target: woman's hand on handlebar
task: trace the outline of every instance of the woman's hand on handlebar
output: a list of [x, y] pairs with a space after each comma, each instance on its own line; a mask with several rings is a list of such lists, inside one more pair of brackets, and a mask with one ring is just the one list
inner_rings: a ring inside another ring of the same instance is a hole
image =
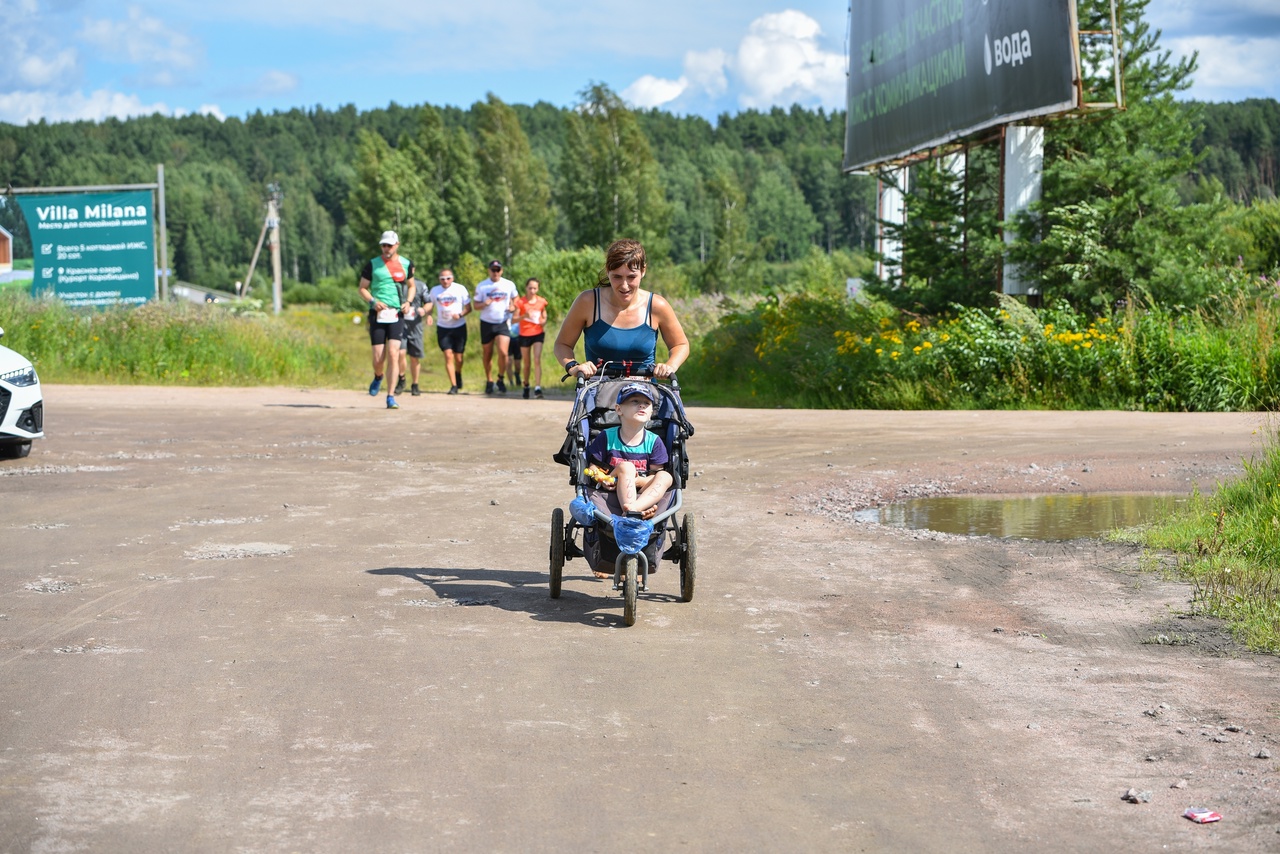
[[584, 379], [590, 379], [597, 371], [597, 367], [594, 362], [580, 362], [569, 370], [568, 374], [581, 377]]
[[658, 363], [653, 366], [652, 372], [652, 376], [656, 378], [668, 378], [676, 374], [676, 369], [666, 363]]

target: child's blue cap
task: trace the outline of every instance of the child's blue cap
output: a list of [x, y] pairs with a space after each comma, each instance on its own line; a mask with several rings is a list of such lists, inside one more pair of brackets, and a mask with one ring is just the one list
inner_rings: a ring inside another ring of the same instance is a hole
[[623, 387], [617, 396], [616, 401], [619, 405], [629, 398], [637, 395], [641, 395], [645, 397], [652, 403], [657, 403], [656, 396], [647, 384], [637, 383], [632, 383]]

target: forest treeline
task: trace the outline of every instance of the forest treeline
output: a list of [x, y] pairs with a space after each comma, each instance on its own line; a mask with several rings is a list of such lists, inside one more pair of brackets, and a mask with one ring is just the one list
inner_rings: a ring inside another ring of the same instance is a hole
[[[202, 115], [15, 126], [0, 124], [0, 187], [65, 186], [152, 182], [157, 162], [165, 164], [171, 265], [179, 279], [224, 289], [243, 278], [262, 226], [268, 184], [282, 190], [282, 252], [286, 279], [304, 283], [344, 277], [371, 252], [383, 227], [400, 230], [405, 250], [422, 268], [458, 263], [462, 257], [510, 259], [535, 248], [600, 247], [620, 233], [638, 236], [649, 244], [652, 256], [680, 271], [678, 278], [697, 290], [736, 290], [769, 284], [769, 270], [811, 251], [870, 253], [875, 226], [873, 178], [840, 174], [845, 113], [800, 108], [745, 111], [716, 120], [630, 109], [607, 87], [593, 84], [574, 107], [510, 105], [493, 96], [468, 108], [391, 105], [384, 109], [301, 109], [222, 120]], [[1216, 187], [1238, 203], [1274, 199], [1280, 139], [1280, 104], [1271, 99], [1228, 104], [1178, 104], [1176, 108], [1198, 132], [1191, 143], [1196, 159], [1179, 182], [1179, 195], [1189, 204]], [[15, 235], [17, 258], [30, 256], [29, 240], [16, 204], [0, 204], [0, 223]], [[980, 152], [971, 159], [973, 194], [993, 178]], [[966, 261], [967, 290], [991, 290]], [[998, 225], [991, 214], [982, 229], [994, 237]], [[257, 285], [265, 283], [264, 265], [258, 265]], [[945, 295], [969, 303], [962, 292]]]
[[[384, 109], [301, 109], [222, 120], [202, 115], [17, 126], [0, 124], [0, 187], [70, 186], [154, 182], [156, 163], [165, 164], [170, 259], [179, 279], [225, 288], [243, 277], [261, 229], [269, 183], [282, 190], [282, 249], [285, 277], [309, 283], [347, 271], [373, 252], [382, 229], [397, 228], [407, 253], [422, 267], [457, 263], [461, 254], [507, 259], [540, 245], [561, 248], [600, 246], [619, 234], [634, 234], [652, 244], [651, 256], [696, 268], [697, 284], [726, 285], [752, 261], [787, 261], [817, 245], [829, 251], [867, 249], [874, 229], [872, 180], [841, 175], [844, 113], [799, 108], [723, 115], [717, 123], [655, 111], [633, 111], [604, 86], [591, 86], [576, 107], [508, 105], [493, 95], [469, 108], [391, 105]], [[15, 234], [17, 257], [29, 257], [31, 247], [16, 204], [0, 206], [0, 223]]]

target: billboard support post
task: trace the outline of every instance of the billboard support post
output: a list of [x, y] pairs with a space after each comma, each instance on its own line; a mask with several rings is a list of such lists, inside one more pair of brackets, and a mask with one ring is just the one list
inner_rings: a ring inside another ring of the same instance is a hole
[[882, 282], [889, 283], [895, 267], [900, 274], [903, 248], [901, 241], [886, 234], [886, 226], [903, 227], [906, 222], [905, 196], [909, 188], [910, 172], [909, 167], [903, 166], [897, 169], [881, 171], [878, 176], [877, 187], [877, 204], [876, 275]]
[[157, 218], [159, 231], [158, 238], [160, 261], [160, 298], [163, 302], [168, 300], [169, 284], [169, 271], [167, 245], [166, 205], [165, 196], [164, 165], [160, 163], [157, 167], [158, 207]]
[[[1012, 225], [1018, 214], [1028, 211], [1033, 204], [1041, 198], [1043, 182], [1044, 128], [1036, 126], [1009, 126], [1002, 149], [1003, 177], [1001, 190], [1002, 200], [1003, 239], [1007, 248], [1016, 238]], [[1028, 281], [1016, 265], [1005, 260], [1002, 272], [1002, 293], [1039, 298], [1040, 290], [1035, 283]]]

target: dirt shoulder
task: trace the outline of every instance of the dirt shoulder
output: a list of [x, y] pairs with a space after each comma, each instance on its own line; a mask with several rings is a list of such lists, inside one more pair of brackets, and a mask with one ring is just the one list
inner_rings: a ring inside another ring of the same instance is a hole
[[[618, 597], [571, 560], [561, 599], [547, 597], [548, 518], [571, 497], [563, 469], [548, 459], [563, 435], [566, 402], [424, 395], [389, 413], [377, 399], [348, 391], [48, 387], [46, 438], [27, 459], [0, 464], [0, 705], [5, 715], [0, 835], [3, 850], [582, 850], [1045, 851], [1183, 850], [1272, 851], [1280, 841], [1279, 762], [1280, 691], [1276, 659], [1241, 653], [1210, 622], [1186, 619], [1190, 587], [1149, 570], [1136, 550], [1088, 540], [1048, 543], [906, 533], [850, 521], [853, 509], [920, 492], [1188, 491], [1233, 475], [1257, 446], [1262, 417], [1236, 414], [791, 412], [696, 408], [688, 507], [699, 523], [698, 585], [693, 603], [678, 602], [676, 573], [665, 563], [641, 598], [639, 623], [624, 629]], [[1223, 822], [1200, 827], [1179, 816], [1188, 805], [1220, 810]]]

